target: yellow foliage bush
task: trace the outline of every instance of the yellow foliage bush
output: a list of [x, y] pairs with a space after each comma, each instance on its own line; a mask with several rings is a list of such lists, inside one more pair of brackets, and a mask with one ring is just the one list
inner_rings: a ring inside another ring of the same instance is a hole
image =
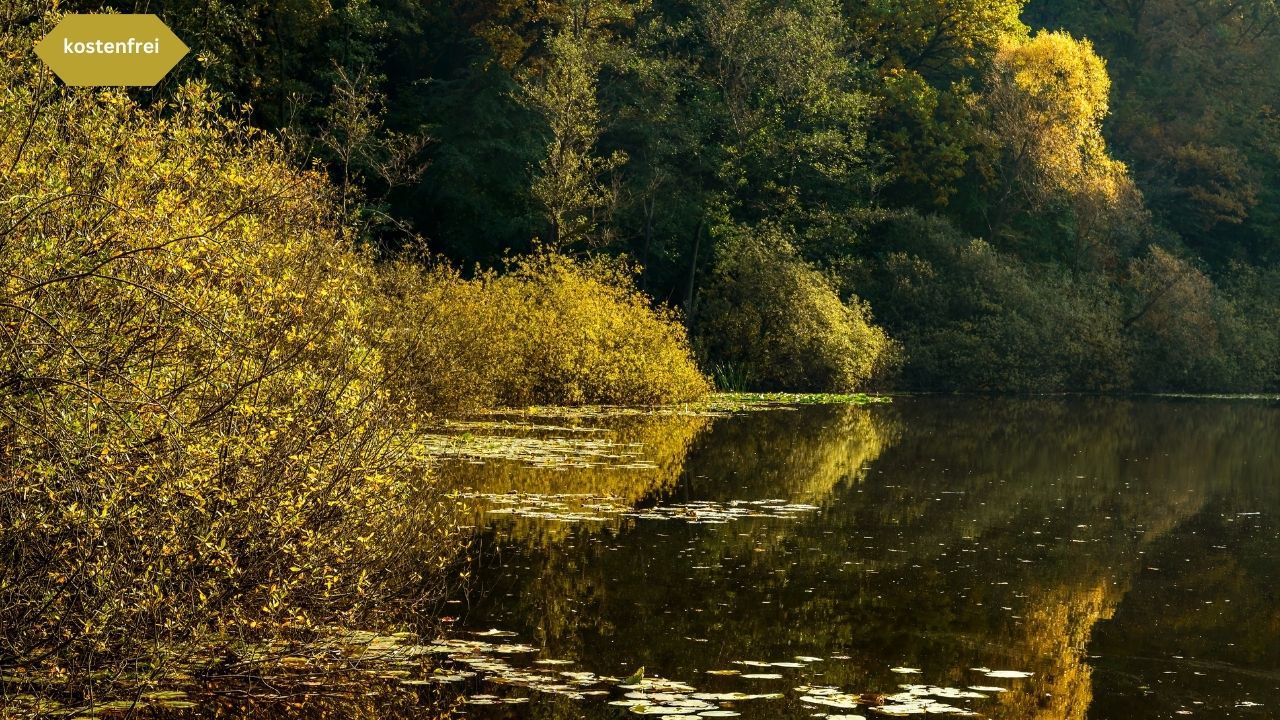
[[784, 232], [777, 227], [767, 226], [755, 230], [734, 232], [719, 249], [710, 281], [700, 300], [697, 328], [700, 348], [725, 377], [731, 375], [746, 387], [733, 389], [844, 392], [857, 390], [895, 364], [899, 349], [883, 330], [872, 323], [868, 306], [856, 297], [843, 302], [829, 278], [803, 261]]
[[383, 349], [389, 365], [398, 369], [396, 383], [425, 408], [440, 411], [543, 404], [574, 405], [590, 404], [655, 405], [697, 400], [710, 390], [693, 361], [683, 327], [672, 313], [653, 310], [644, 296], [633, 288], [625, 269], [598, 262], [579, 262], [545, 251], [522, 259], [507, 274], [485, 273], [470, 280], [449, 269], [424, 270], [404, 262], [386, 272], [385, 305], [376, 311], [391, 328]]
[[440, 596], [447, 569], [462, 553], [456, 502], [406, 452], [420, 413], [499, 404], [558, 403], [659, 403], [696, 398], [708, 391], [674, 317], [652, 311], [621, 272], [545, 254], [528, 259], [509, 273], [466, 280], [455, 273], [396, 264], [383, 269], [352, 247], [331, 185], [321, 172], [296, 170], [274, 140], [218, 113], [220, 101], [199, 84], [186, 85], [170, 103], [144, 109], [121, 92], [65, 89], [29, 59], [31, 42], [48, 27], [2, 27], [0, 55], [11, 61], [0, 70], [0, 532], [0, 667], [139, 667], [202, 643], [281, 636]]
[[[305, 628], [379, 606], [381, 599], [405, 586], [438, 582], [459, 549], [447, 499], [399, 459], [409, 405], [388, 391], [377, 334], [366, 313], [375, 265], [348, 247], [324, 176], [291, 168], [276, 143], [213, 111], [218, 101], [197, 84], [186, 87], [171, 106], [145, 111], [122, 94], [57, 87], [45, 70], [21, 61], [41, 28], [7, 29], [0, 42], [0, 152], [0, 590], [0, 665], [98, 667], [145, 658], [209, 637], [253, 637]], [[416, 565], [406, 572], [398, 563], [407, 551]]]

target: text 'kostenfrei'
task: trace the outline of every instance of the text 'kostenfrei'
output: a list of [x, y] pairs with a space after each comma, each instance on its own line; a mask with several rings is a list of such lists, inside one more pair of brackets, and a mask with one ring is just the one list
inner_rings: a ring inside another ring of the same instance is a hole
[[85, 42], [74, 42], [68, 38], [63, 39], [63, 53], [71, 55], [114, 54], [141, 54], [152, 55], [160, 53], [160, 42], [159, 37], [149, 41], [141, 41], [136, 38], [130, 38], [125, 41], [109, 41], [97, 40]]

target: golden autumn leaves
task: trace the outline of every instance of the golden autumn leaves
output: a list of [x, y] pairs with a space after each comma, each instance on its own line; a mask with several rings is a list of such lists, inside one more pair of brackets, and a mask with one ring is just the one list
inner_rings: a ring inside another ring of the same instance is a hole
[[[0, 665], [78, 669], [92, 655], [95, 668], [182, 654], [195, 644], [308, 633], [318, 625], [385, 611], [390, 597], [437, 598], [447, 569], [465, 550], [457, 529], [457, 503], [408, 452], [418, 421], [447, 404], [422, 388], [442, 387], [469, 402], [658, 402], [699, 396], [708, 390], [672, 317], [653, 313], [619, 271], [593, 270], [551, 255], [530, 262], [511, 276], [468, 281], [448, 272], [419, 274], [380, 265], [350, 243], [336, 191], [319, 171], [299, 171], [277, 142], [219, 113], [223, 101], [201, 84], [186, 84], [170, 101], [145, 110], [122, 93], [73, 91], [43, 80], [32, 60], [0, 69], [0, 198], [6, 220], [0, 225], [0, 462]], [[0, 36], [6, 58], [40, 28]], [[485, 382], [495, 394], [469, 395]], [[458, 383], [441, 387], [439, 374]]]

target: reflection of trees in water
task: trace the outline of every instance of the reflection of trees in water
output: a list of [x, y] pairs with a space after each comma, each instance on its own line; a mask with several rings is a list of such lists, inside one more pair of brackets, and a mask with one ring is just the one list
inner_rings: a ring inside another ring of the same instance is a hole
[[1098, 620], [1112, 616], [1152, 545], [1222, 498], [1259, 498], [1268, 470], [1280, 466], [1276, 410], [1261, 405], [1181, 402], [958, 400], [902, 400], [892, 409], [768, 413], [720, 421], [701, 438], [686, 465], [687, 481], [675, 490], [676, 499], [783, 497], [825, 505], [821, 515], [787, 522], [741, 522], [722, 526], [639, 523], [617, 537], [573, 533], [559, 546], [542, 546], [511, 560], [530, 569], [513, 572], [514, 616], [540, 628], [540, 640], [554, 651], [616, 673], [619, 663], [643, 664], [667, 675], [696, 672], [737, 659], [782, 660], [796, 654], [848, 653], [852, 660], [824, 665], [822, 683], [870, 690], [890, 688], [904, 679], [884, 672], [892, 664], [915, 661], [957, 686], [987, 683], [969, 667], [984, 663], [1037, 673], [983, 709], [994, 718], [1064, 720], [1085, 717], [1093, 687], [1085, 646]]
[[[1276, 464], [1274, 444], [1255, 445], [1255, 492], [1238, 482], [1194, 518], [1148, 546], [1144, 561], [1133, 574], [1130, 591], [1115, 613], [1114, 622], [1101, 625], [1095, 632], [1089, 651], [1102, 656], [1096, 684], [1100, 695], [1091, 717], [1124, 717], [1142, 711], [1142, 703], [1134, 698], [1132, 677], [1148, 677], [1153, 692], [1183, 706], [1211, 713], [1247, 699], [1273, 709], [1280, 704], [1280, 606], [1276, 589], [1280, 587], [1280, 569], [1274, 554], [1280, 526], [1275, 514], [1280, 505], [1280, 491], [1274, 479]], [[1224, 688], [1236, 694], [1224, 699]], [[1269, 470], [1271, 479], [1261, 479]]]
[[[739, 553], [751, 557], [750, 543], [738, 536], [765, 527], [784, 529], [797, 522], [740, 521], [720, 526], [688, 525], [681, 521], [628, 523], [599, 534], [597, 524], [576, 527], [556, 545], [526, 542], [534, 534], [522, 530], [523, 521], [497, 523], [504, 540], [510, 532], [522, 549], [508, 548], [497, 561], [524, 568], [489, 567], [489, 576], [510, 573], [515, 579], [510, 586], [500, 580], [488, 591], [500, 607], [505, 593], [512, 592], [517, 617], [537, 619], [528, 628], [553, 654], [581, 658], [584, 648], [605, 644], [622, 635], [638, 632], [655, 636], [633, 649], [642, 653], [671, 645], [667, 630], [692, 620], [694, 611], [680, 606], [701, 601], [732, 602], [735, 590], [725, 586], [700, 599], [666, 595], [684, 588], [691, 563], [680, 557], [681, 545], [703, 539], [744, 545]], [[663, 469], [661, 483], [651, 486], [652, 496], [668, 496], [672, 501], [777, 498], [819, 504], [864, 473], [863, 468], [890, 444], [896, 429], [877, 409], [835, 406], [792, 411], [756, 412], [719, 420], [700, 437], [683, 468]], [[534, 492], [548, 492], [548, 480], [510, 485], [485, 479], [485, 487], [539, 488]], [[678, 617], [644, 615], [649, 609], [666, 606], [667, 599]], [[592, 668], [602, 672], [621, 671], [620, 667]], [[683, 475], [685, 481], [673, 489], [672, 484]], [[648, 661], [653, 668], [671, 664]], [[526, 521], [534, 529], [545, 523]]]
[[[1038, 673], [1021, 692], [1001, 694], [997, 718], [1084, 718], [1090, 706], [1094, 689], [1085, 649], [1098, 620], [1111, 618], [1126, 595], [1132, 575], [1143, 567], [1170, 532], [1212, 509], [1222, 498], [1276, 496], [1267, 474], [1280, 465], [1280, 448], [1275, 444], [1280, 416], [1271, 408], [1254, 404], [1167, 403], [1099, 401], [1052, 404], [1007, 401], [989, 408], [990, 422], [949, 424], [946, 410], [930, 404], [917, 422], [909, 405], [903, 409], [905, 424], [929, 432], [928, 422], [973, 432], [939, 432], [924, 450], [933, 458], [947, 457], [955, 466], [934, 477], [946, 477], [945, 487], [966, 492], [966, 512], [949, 514], [929, 512], [927, 489], [908, 494], [919, 501], [906, 509], [908, 532], [928, 541], [915, 543], [918, 549], [932, 544], [928, 529], [969, 537], [1011, 561], [1016, 557], [1036, 559], [1020, 583], [1004, 573], [1005, 580], [1023, 587], [1028, 600], [1019, 623], [1006, 625], [997, 636], [1010, 649], [1010, 663], [1021, 654]], [[909, 479], [908, 465], [924, 468], [923, 455], [904, 444], [901, 457], [886, 458], [885, 472]], [[1159, 602], [1135, 615], [1136, 627], [1145, 628], [1163, 612]], [[1184, 628], [1173, 628], [1170, 636], [1184, 637]], [[1047, 546], [1034, 552], [1037, 541]]]
[[863, 478], [867, 467], [897, 440], [900, 430], [883, 407], [826, 406], [822, 407], [760, 412], [728, 418], [717, 422], [695, 447], [686, 465], [687, 483], [680, 488], [680, 497], [720, 500], [780, 498], [799, 503], [825, 504], [839, 489]]
[[[584, 549], [606, 543], [633, 520], [612, 516], [600, 522], [565, 523], [503, 515], [476, 543], [485, 554], [473, 584], [472, 593], [495, 596], [500, 604], [508, 591], [518, 595], [519, 614], [534, 613], [540, 623], [536, 633], [526, 635], [548, 648], [563, 648], [564, 639], [575, 638], [574, 627], [601, 587], [584, 576], [583, 560], [575, 548]], [[494, 461], [479, 465], [451, 463], [441, 469], [455, 486], [469, 488], [484, 494], [519, 493], [541, 495], [575, 494], [609, 496], [630, 507], [670, 492], [679, 481], [690, 446], [712, 421], [709, 417], [689, 415], [623, 416], [585, 419], [585, 427], [603, 427], [607, 432], [590, 434], [593, 440], [605, 439], [638, 454], [620, 462], [623, 466], [639, 461], [653, 467], [636, 468], [605, 464], [588, 467], [566, 465], [554, 468], [539, 468], [512, 461]], [[481, 513], [477, 521], [487, 522]]]
[[[552, 431], [543, 435], [612, 442], [618, 448], [616, 452], [636, 455], [585, 467], [566, 462], [556, 467], [532, 467], [523, 462], [508, 460], [489, 461], [483, 464], [443, 463], [440, 470], [454, 486], [488, 494], [518, 493], [542, 495], [592, 495], [613, 497], [621, 505], [635, 506], [647, 498], [669, 492], [678, 483], [690, 446], [711, 421], [707, 416], [671, 415], [651, 416], [625, 415], [590, 419], [588, 427], [600, 427], [604, 432], [579, 434]], [[575, 527], [570, 524], [507, 516], [500, 521], [503, 539], [528, 544], [546, 545], [563, 541]], [[615, 517], [605, 522], [585, 524], [582, 528], [617, 529], [623, 520]], [[633, 467], [641, 462], [650, 467]]]

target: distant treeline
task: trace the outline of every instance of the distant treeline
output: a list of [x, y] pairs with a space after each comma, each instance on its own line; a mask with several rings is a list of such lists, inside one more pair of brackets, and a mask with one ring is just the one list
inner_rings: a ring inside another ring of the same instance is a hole
[[725, 386], [840, 390], [857, 385], [970, 390], [1255, 390], [1280, 386], [1280, 202], [1280, 12], [1274, 4], [1233, 0], [607, 0], [256, 0], [142, 0], [69, 5], [160, 13], [194, 49], [194, 57], [150, 97], [164, 97], [183, 76], [198, 76], [250, 108], [253, 123], [283, 134], [297, 154], [321, 159], [341, 189], [343, 208], [385, 253], [417, 237], [461, 267], [492, 266], [539, 243], [576, 255], [626, 256], [643, 268], [639, 286], [653, 301], [684, 312], [703, 366]]

